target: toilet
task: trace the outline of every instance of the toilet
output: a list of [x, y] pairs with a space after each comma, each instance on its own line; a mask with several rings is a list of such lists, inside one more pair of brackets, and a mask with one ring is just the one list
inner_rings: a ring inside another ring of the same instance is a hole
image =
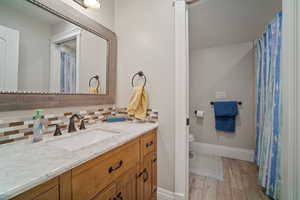
[[190, 143], [195, 141], [195, 138], [193, 133], [189, 132], [189, 141]]
[[194, 153], [192, 149], [191, 151], [191, 143], [195, 141], [195, 138], [193, 133], [189, 132], [189, 139], [190, 147], [189, 154], [189, 158], [191, 159], [194, 157]]

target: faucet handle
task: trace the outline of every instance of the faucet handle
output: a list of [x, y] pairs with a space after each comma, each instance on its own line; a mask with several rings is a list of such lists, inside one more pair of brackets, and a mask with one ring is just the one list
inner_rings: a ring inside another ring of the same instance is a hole
[[86, 129], [85, 122], [89, 120], [88, 118], [85, 118], [81, 120], [80, 127], [79, 129], [82, 130]]
[[47, 126], [56, 126], [55, 132], [53, 136], [58, 136], [62, 135], [60, 128], [60, 125], [58, 124], [51, 124]]

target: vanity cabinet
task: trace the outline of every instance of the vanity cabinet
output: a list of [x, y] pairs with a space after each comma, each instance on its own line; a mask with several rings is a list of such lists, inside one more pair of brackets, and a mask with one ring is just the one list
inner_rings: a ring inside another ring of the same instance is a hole
[[118, 178], [129, 170], [137, 166], [139, 162], [140, 158], [139, 143], [139, 138], [132, 141], [95, 159], [87, 162], [80, 166], [72, 170], [72, 200], [87, 200], [91, 199], [98, 193], [104, 189]]
[[58, 200], [60, 199], [59, 194], [59, 179], [57, 178], [55, 178], [51, 180], [32, 189], [20, 195], [19, 195], [12, 199], [13, 200]]
[[145, 135], [141, 138], [142, 160], [140, 167], [141, 174], [140, 172], [139, 177], [139, 199], [145, 200], [149, 200], [156, 199], [157, 183], [157, 159], [156, 155], [157, 144], [156, 133], [157, 132], [153, 131]]
[[98, 157], [92, 160], [88, 161], [73, 169], [65, 173], [14, 198], [11, 200], [152, 200], [156, 199], [157, 181], [157, 164], [156, 151], [157, 147], [156, 136], [156, 130], [152, 130], [145, 134]]
[[101, 193], [97, 194], [95, 198], [92, 200], [115, 200], [116, 194], [116, 184], [113, 184], [111, 185], [103, 191]]

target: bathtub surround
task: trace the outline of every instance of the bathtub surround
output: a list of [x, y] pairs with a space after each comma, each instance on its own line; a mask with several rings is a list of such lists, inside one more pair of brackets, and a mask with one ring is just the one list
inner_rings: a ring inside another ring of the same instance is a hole
[[[255, 97], [254, 93], [255, 89], [255, 72], [253, 42], [243, 43], [198, 50], [191, 50], [190, 61], [190, 107], [191, 125], [190, 130], [195, 136], [196, 142], [206, 143], [210, 145], [214, 148], [215, 145], [221, 145], [225, 147], [243, 149], [251, 151], [255, 150], [255, 125], [254, 121], [255, 117]], [[233, 134], [221, 132], [215, 130], [214, 110], [210, 103], [212, 101], [231, 101], [236, 100], [243, 102], [239, 108], [239, 114], [236, 119], [236, 132]], [[194, 110], [202, 110], [206, 113], [203, 119], [198, 119], [193, 115]], [[226, 97], [224, 98], [215, 98], [221, 90]], [[232, 151], [225, 151], [228, 153]]]
[[220, 145], [211, 144], [198, 142], [192, 142], [190, 145], [190, 150], [196, 153], [200, 154], [202, 153], [210, 155], [219, 156], [234, 159], [246, 161], [250, 162], [254, 162], [255, 154], [254, 150], [252, 150], [241, 148], [231, 147]]
[[[49, 110], [44, 112], [48, 113], [54, 110], [55, 113], [51, 114], [46, 114], [42, 115], [43, 122], [46, 128], [44, 134], [53, 135], [56, 127], [50, 125], [58, 124], [62, 133], [67, 133], [70, 118], [73, 114], [78, 113], [83, 116], [86, 120], [86, 125], [90, 125], [102, 123], [106, 116], [125, 117], [127, 121], [134, 121], [135, 119], [132, 115], [128, 115], [127, 108], [117, 108], [114, 106], [106, 105], [108, 106], [102, 105], [104, 106], [99, 106], [88, 109], [85, 108], [80, 110], [79, 108], [71, 109], [67, 109], [63, 112], [55, 111], [55, 109]], [[3, 144], [14, 142], [21, 140], [29, 139], [33, 133], [33, 128], [34, 120], [33, 118], [34, 110], [30, 111], [24, 111], [24, 115], [20, 116], [23, 111], [18, 111], [19, 117], [16, 115], [11, 118], [7, 117], [4, 113], [0, 113], [1, 120], [0, 123], [0, 145]], [[152, 123], [156, 123], [158, 119], [158, 111], [153, 109], [147, 109], [147, 114], [145, 121]], [[76, 123], [78, 128], [81, 121], [77, 120]], [[32, 114], [29, 113], [32, 112]]]

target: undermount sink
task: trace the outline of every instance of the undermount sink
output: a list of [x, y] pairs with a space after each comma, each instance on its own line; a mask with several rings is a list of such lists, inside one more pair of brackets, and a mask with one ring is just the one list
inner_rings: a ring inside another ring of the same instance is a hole
[[145, 123], [140, 123], [124, 122], [121, 122], [117, 123], [105, 123], [101, 125], [100, 130], [112, 132], [123, 134], [122, 133], [124, 134], [137, 131], [137, 130], [141, 130], [141, 128], [145, 127]]
[[49, 145], [64, 149], [70, 151], [74, 151], [87, 147], [96, 143], [105, 141], [112, 138], [117, 135], [119, 134], [115, 132], [107, 132], [100, 130], [94, 130], [94, 131], [78, 133], [80, 134], [76, 135], [75, 135], [48, 142]]

